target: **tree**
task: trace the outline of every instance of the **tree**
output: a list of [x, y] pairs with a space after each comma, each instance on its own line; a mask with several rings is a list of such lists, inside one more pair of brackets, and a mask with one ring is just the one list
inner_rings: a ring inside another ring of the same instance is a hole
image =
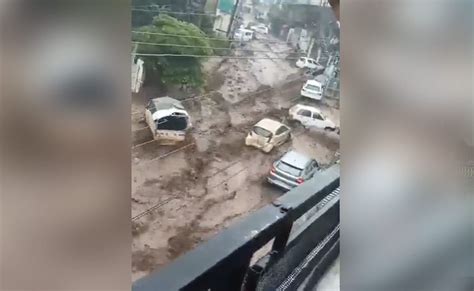
[[185, 13], [189, 11], [188, 6], [188, 0], [132, 0], [132, 5], [134, 9], [132, 9], [132, 27], [138, 27], [152, 24], [153, 18], [157, 16], [161, 13], [165, 13], [166, 11], [177, 12], [182, 12], [182, 14], [170, 14], [174, 17], [181, 20], [199, 25], [200, 21], [200, 18], [196, 16], [189, 14]]
[[[163, 46], [140, 44], [137, 49], [137, 53], [154, 54], [163, 54], [192, 55], [205, 56], [213, 54], [213, 50], [208, 39], [205, 38], [206, 34], [193, 24], [181, 21], [173, 17], [163, 14], [153, 19], [152, 25], [141, 27], [138, 31], [160, 34], [147, 34], [133, 33], [133, 41], [161, 44], [165, 44], [168, 46]], [[188, 85], [195, 87], [201, 86], [203, 83], [201, 68], [201, 61], [206, 58], [200, 57], [162, 56], [148, 56], [150, 57], [143, 56], [148, 72], [158, 73], [162, 82], [166, 84], [180, 84], [184, 79]], [[170, 46], [168, 45], [173, 44], [193, 47]], [[169, 35], [159, 35], [161, 34], [171, 34]]]

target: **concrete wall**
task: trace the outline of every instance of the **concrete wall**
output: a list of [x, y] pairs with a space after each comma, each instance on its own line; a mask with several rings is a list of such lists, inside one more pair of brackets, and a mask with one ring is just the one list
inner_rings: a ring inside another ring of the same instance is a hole
[[220, 12], [220, 10], [217, 10], [214, 25], [214, 31], [219, 35], [225, 36], [230, 24], [231, 20], [231, 15], [229, 14]]

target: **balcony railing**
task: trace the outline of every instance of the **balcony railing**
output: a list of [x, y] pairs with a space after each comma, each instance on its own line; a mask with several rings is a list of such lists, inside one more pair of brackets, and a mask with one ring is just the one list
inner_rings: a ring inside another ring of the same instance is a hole
[[[299, 287], [314, 285], [339, 253], [339, 165], [334, 165], [318, 174], [312, 179], [285, 194], [271, 204], [262, 208], [221, 232], [213, 238], [177, 259], [168, 266], [133, 283], [133, 291], [208, 290], [293, 290]], [[252, 258], [256, 252], [273, 240], [268, 253], [254, 263]]]

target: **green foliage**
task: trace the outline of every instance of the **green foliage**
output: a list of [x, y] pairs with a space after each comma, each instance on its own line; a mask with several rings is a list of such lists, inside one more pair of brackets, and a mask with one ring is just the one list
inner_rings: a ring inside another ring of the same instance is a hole
[[214, 23], [214, 17], [210, 16], [198, 16], [200, 17], [199, 26], [203, 32], [204, 32], [209, 35], [211, 35], [215, 32], [213, 31]]
[[152, 24], [153, 18], [159, 14], [160, 9], [163, 5], [167, 5], [170, 11], [184, 11], [186, 7], [187, 0], [132, 0], [132, 6], [136, 9], [132, 9], [132, 27], [134, 28]]
[[[150, 25], [155, 17], [167, 11], [178, 12], [184, 12], [179, 14], [169, 14], [177, 19], [195, 24], [207, 33], [208, 24], [206, 23], [205, 16], [186, 14], [188, 10], [188, 0], [132, 0], [132, 5], [134, 9], [132, 9], [132, 26], [133, 28]], [[167, 7], [163, 9], [164, 5]], [[213, 22], [211, 26], [212, 28]]]
[[319, 7], [315, 6], [307, 5], [286, 5], [281, 8], [277, 5], [273, 5], [270, 9], [269, 14], [269, 19], [272, 26], [272, 31], [274, 34], [279, 32], [284, 24], [288, 25], [291, 27], [316, 27], [320, 18], [320, 12]]
[[[162, 46], [141, 44], [138, 47], [137, 52], [147, 54], [167, 54], [190, 55], [197, 55], [201, 56], [212, 55], [214, 52], [208, 39], [205, 40], [206, 34], [193, 24], [181, 21], [173, 17], [163, 14], [158, 17], [155, 17], [151, 25], [142, 27], [137, 31], [155, 33], [171, 34], [175, 36], [171, 36], [152, 34], [141, 34], [137, 33], [133, 34], [133, 41], [152, 43], [165, 44], [173, 44], [196, 47]], [[143, 56], [147, 69], [159, 74], [162, 82], [166, 84], [180, 84], [184, 79], [189, 85], [197, 87], [203, 85], [203, 80], [201, 70], [201, 61], [205, 59], [201, 57], [159, 56], [160, 57], [152, 56], [149, 57]]]
[[[215, 37], [217, 38], [215, 39], [210, 40], [210, 43], [213, 48], [230, 48], [231, 42], [226, 38], [222, 38], [224, 37], [219, 38]], [[231, 51], [230, 49], [214, 49], [213, 52], [214, 55], [218, 55], [222, 56], [229, 55]]]

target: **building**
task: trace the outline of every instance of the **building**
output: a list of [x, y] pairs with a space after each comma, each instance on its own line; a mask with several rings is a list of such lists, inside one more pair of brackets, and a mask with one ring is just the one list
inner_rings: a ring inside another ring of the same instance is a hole
[[226, 36], [230, 30], [230, 26], [232, 25], [232, 16], [234, 12], [235, 6], [237, 4], [237, 0], [219, 0], [216, 10], [216, 16], [214, 24], [214, 30], [217, 34], [222, 36]]
[[137, 59], [136, 63], [132, 61], [132, 65], [131, 68], [132, 72], [131, 77], [131, 91], [134, 93], [139, 93], [145, 79], [145, 74], [144, 61], [141, 59]]
[[302, 5], [311, 5], [318, 6], [329, 7], [329, 1], [327, 0], [279, 0], [279, 4], [283, 4]]

